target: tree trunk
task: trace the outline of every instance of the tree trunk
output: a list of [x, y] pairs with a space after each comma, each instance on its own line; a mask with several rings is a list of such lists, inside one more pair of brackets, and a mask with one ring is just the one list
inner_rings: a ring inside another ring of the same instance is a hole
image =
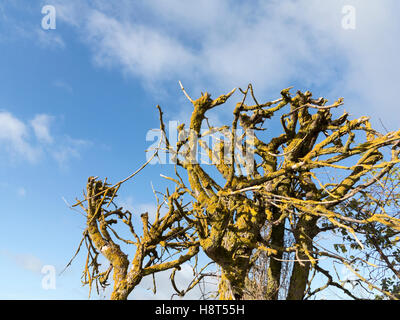
[[[282, 251], [278, 251], [275, 255], [271, 256], [267, 273], [268, 280], [267, 285], [267, 291], [265, 297], [266, 300], [277, 300], [280, 287], [281, 271], [282, 264], [281, 260], [283, 255]], [[273, 226], [270, 242], [275, 246], [279, 247], [283, 247], [284, 239], [284, 226], [283, 222], [277, 226]]]
[[[305, 254], [301, 253], [298, 256], [301, 261], [294, 264], [292, 273], [290, 281], [289, 292], [288, 290], [287, 300], [303, 300], [308, 280], [311, 264], [309, 257]], [[295, 231], [296, 242], [301, 246], [299, 247], [307, 248], [308, 251], [312, 251], [312, 241], [314, 237], [318, 234], [317, 222], [317, 218], [308, 216], [304, 216], [299, 221]]]
[[[281, 260], [284, 253], [278, 249], [276, 254], [270, 257], [269, 265], [267, 272], [267, 287], [265, 297], [266, 300], [277, 300], [279, 292], [280, 287], [281, 273], [282, 264]], [[284, 220], [278, 225], [272, 225], [272, 229], [271, 234], [269, 241], [272, 246], [276, 248], [282, 248], [284, 245]], [[275, 222], [281, 215], [281, 211], [273, 205], [270, 209], [272, 213], [272, 217]]]
[[222, 270], [221, 274], [221, 278], [218, 289], [219, 295], [220, 300], [242, 300], [245, 292], [245, 285], [246, 277], [249, 269], [242, 269], [238, 266], [239, 267], [229, 267]]
[[[295, 262], [292, 273], [290, 281], [289, 292], [288, 290], [287, 300], [303, 300], [308, 279], [310, 268], [311, 262], [303, 262], [303, 267], [299, 262]], [[299, 255], [299, 258], [306, 260], [307, 256], [303, 255]]]
[[126, 300], [128, 296], [130, 291], [126, 288], [126, 281], [125, 281], [115, 285], [113, 291], [111, 295], [111, 300]]

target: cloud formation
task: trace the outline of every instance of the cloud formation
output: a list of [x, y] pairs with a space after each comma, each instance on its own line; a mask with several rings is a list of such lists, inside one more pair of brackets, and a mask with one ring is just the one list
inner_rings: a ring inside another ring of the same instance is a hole
[[31, 126], [32, 126], [37, 139], [41, 142], [45, 143], [50, 144], [53, 142], [53, 138], [50, 134], [50, 123], [52, 122], [52, 118], [48, 115], [44, 114], [37, 114], [30, 122]]
[[9, 160], [14, 162], [18, 159], [20, 161], [25, 160], [31, 163], [36, 163], [45, 156], [49, 155], [58, 162], [59, 165], [65, 165], [68, 160], [74, 157], [79, 157], [81, 148], [90, 144], [89, 142], [85, 140], [72, 138], [67, 135], [61, 136], [54, 136], [51, 132], [50, 128], [52, 123], [55, 119], [54, 117], [46, 114], [36, 114], [32, 120], [24, 122], [9, 112], [4, 110], [0, 110], [0, 153]]
[[[123, 73], [137, 77], [144, 83], [181, 80], [196, 93], [207, 88], [225, 91], [237, 86], [245, 86], [251, 81], [260, 95], [269, 94], [288, 86], [301, 84], [301, 89], [321, 90], [333, 100], [343, 95], [353, 110], [377, 114], [377, 110], [390, 126], [393, 122], [390, 114], [396, 111], [393, 103], [400, 80], [397, 76], [400, 66], [397, 56], [400, 45], [395, 39], [400, 28], [400, 22], [396, 17], [400, 4], [394, 0], [372, 1], [351, 0], [347, 1], [326, 0], [323, 5], [318, 0], [278, 1], [257, 1], [250, 3], [238, 3], [230, 0], [172, 1], [151, 0], [139, 5], [125, 0], [112, 4], [102, 0], [97, 0], [84, 4], [80, 1], [72, 0], [67, 3], [59, 1], [55, 3], [59, 18], [75, 28], [82, 39], [92, 50], [96, 65], [119, 68]], [[344, 5], [354, 6], [356, 16], [356, 30], [347, 30], [342, 27]]]
[[38, 158], [39, 154], [39, 150], [30, 144], [29, 140], [29, 136], [28, 129], [25, 123], [15, 117], [10, 113], [6, 111], [0, 111], [0, 147], [11, 155], [13, 156], [16, 155], [23, 157], [32, 162], [33, 162]]
[[43, 265], [44, 265], [42, 261], [36, 256], [31, 254], [25, 253], [13, 253], [5, 250], [1, 250], [0, 253], [1, 254], [5, 256], [24, 269], [30, 271], [34, 273], [41, 274], [41, 270]]

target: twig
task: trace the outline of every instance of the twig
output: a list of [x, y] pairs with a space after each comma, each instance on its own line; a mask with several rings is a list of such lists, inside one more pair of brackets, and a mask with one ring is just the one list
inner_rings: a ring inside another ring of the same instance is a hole
[[180, 80], [179, 79], [179, 84], [181, 88], [181, 89], [185, 95], [188, 100], [193, 104], [194, 102], [194, 100], [188, 95], [183, 86]]

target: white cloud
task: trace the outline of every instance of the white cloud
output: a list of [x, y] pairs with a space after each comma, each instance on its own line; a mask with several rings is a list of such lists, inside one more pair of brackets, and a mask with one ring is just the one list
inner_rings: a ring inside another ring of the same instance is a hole
[[35, 273], [41, 273], [42, 266], [44, 265], [42, 261], [36, 256], [32, 254], [20, 254], [12, 253], [8, 251], [4, 250], [3, 249], [0, 253], [4, 255], [14, 262], [15, 263], [24, 269]]
[[40, 272], [43, 265], [42, 261], [37, 257], [31, 254], [19, 254], [15, 256], [15, 261], [21, 266], [25, 269], [33, 272], [38, 273]]
[[30, 161], [35, 161], [39, 157], [40, 151], [31, 145], [27, 138], [29, 138], [28, 129], [25, 123], [24, 123], [15, 117], [10, 113], [5, 111], [0, 111], [0, 148], [13, 155], [18, 155], [26, 158]]
[[[271, 82], [271, 76], [276, 81], [285, 80], [299, 73], [298, 63], [315, 64], [315, 54], [321, 53], [313, 50], [314, 43], [307, 40], [317, 40], [311, 29], [310, 39], [303, 36], [303, 31], [309, 24], [307, 20], [295, 20], [297, 7], [293, 8], [275, 2], [271, 5], [258, 4], [258, 6], [240, 5], [231, 5], [230, 1], [169, 2], [157, 1], [149, 1], [144, 6], [148, 11], [146, 15], [157, 14], [157, 19], [153, 25], [139, 20], [135, 16], [127, 17], [119, 12], [132, 11], [134, 6], [125, 3], [113, 6], [115, 10], [104, 10], [104, 1], [94, 1], [91, 6], [82, 6], [73, 1], [69, 6], [62, 6], [60, 11], [75, 12], [78, 6], [81, 10], [73, 20], [69, 15], [66, 21], [78, 26], [83, 38], [93, 49], [95, 61], [102, 65], [119, 65], [125, 71], [151, 81], [168, 79], [179, 76], [192, 80], [210, 78], [222, 86], [244, 84], [251, 80], [264, 86]], [[283, 11], [296, 23], [289, 24], [282, 17]], [[61, 12], [61, 17], [67, 16]]]
[[53, 85], [58, 88], [62, 89], [68, 92], [69, 93], [73, 93], [73, 89], [71, 85], [66, 82], [62, 80], [57, 80], [53, 82]]
[[52, 147], [50, 151], [51, 154], [61, 167], [65, 167], [71, 159], [76, 158], [80, 158], [80, 152], [82, 148], [90, 146], [92, 142], [82, 139], [74, 139], [67, 135], [58, 138], [60, 142], [57, 146]]
[[[41, 19], [45, 16], [41, 14], [41, 6], [36, 2], [23, 3], [18, 1], [2, 1], [0, 5], [0, 27], [2, 30], [0, 37], [0, 42], [11, 42], [21, 39], [28, 40], [44, 49], [62, 49], [66, 46], [65, 42], [60, 33], [55, 30], [44, 30], [41, 26]], [[25, 14], [33, 15], [33, 19], [29, 19]]]
[[50, 130], [51, 123], [55, 117], [45, 114], [36, 114], [32, 120], [25, 122], [19, 119], [7, 111], [0, 111], [0, 153], [9, 160], [26, 160], [32, 163], [35, 163], [47, 155], [51, 156], [57, 161], [60, 166], [65, 166], [70, 158], [79, 158], [81, 149], [91, 144], [90, 142], [82, 139], [74, 139], [67, 135], [59, 136], [53, 136]]
[[[143, 83], [158, 83], [165, 80], [175, 82], [183, 80], [187, 89], [192, 88], [211, 91], [227, 90], [239, 86], [244, 87], [251, 81], [259, 96], [270, 96], [281, 89], [296, 84], [302, 90], [313, 88], [316, 95], [335, 99], [343, 95], [348, 109], [362, 113], [380, 114], [389, 124], [397, 126], [398, 118], [392, 117], [395, 110], [396, 93], [400, 83], [398, 75], [400, 64], [397, 55], [400, 45], [396, 39], [400, 24], [396, 15], [400, 7], [397, 1], [326, 0], [323, 5], [316, 0], [280, 1], [275, 0], [240, 3], [228, 0], [214, 1], [170, 1], [152, 0], [140, 5], [127, 1], [110, 4], [102, 0], [97, 0], [87, 4], [77, 1], [57, 4], [60, 19], [76, 27], [82, 39], [93, 51], [94, 60], [101, 66], [116, 66], [125, 74], [130, 74], [140, 78]], [[356, 30], [342, 29], [343, 5], [353, 5], [356, 10]]]
[[121, 22], [94, 9], [88, 16], [87, 20], [86, 33], [87, 37], [91, 44], [95, 57], [95, 61], [100, 65], [113, 65], [117, 63], [129, 72], [135, 74], [151, 79], [156, 79], [161, 75], [167, 78], [169, 74], [177, 68], [182, 69], [192, 64], [193, 57], [181, 43], [168, 35], [144, 26], [126, 23]]
[[37, 43], [43, 47], [46, 48], [56, 49], [57, 48], [64, 49], [66, 45], [63, 39], [60, 34], [55, 31], [57, 30], [44, 30], [40, 28], [36, 28], [36, 29], [35, 33], [29, 34], [31, 33], [27, 34], [32, 38], [36, 35], [36, 43]]
[[50, 145], [53, 141], [53, 137], [50, 134], [50, 124], [53, 118], [48, 115], [44, 114], [40, 114], [35, 116], [33, 120], [30, 121], [30, 123], [33, 128], [34, 132], [36, 136], [39, 141], [45, 143], [50, 143]]
[[52, 154], [54, 158], [59, 164], [61, 166], [65, 166], [69, 159], [70, 160], [72, 158], [79, 158], [79, 154], [78, 150], [68, 146], [64, 146], [64, 147], [59, 148], [56, 150], [54, 150]]

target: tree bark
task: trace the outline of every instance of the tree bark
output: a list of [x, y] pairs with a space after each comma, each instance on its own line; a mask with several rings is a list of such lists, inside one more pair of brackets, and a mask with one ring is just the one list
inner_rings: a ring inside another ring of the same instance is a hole
[[[267, 290], [265, 298], [267, 300], [277, 300], [280, 286], [282, 262], [278, 260], [282, 259], [283, 252], [278, 250], [277, 254], [271, 256], [267, 273], [268, 279], [267, 286]], [[284, 224], [282, 223], [277, 226], [273, 226], [270, 240], [272, 244], [278, 247], [283, 247], [284, 241]]]
[[[289, 291], [288, 290], [287, 300], [303, 300], [304, 298], [310, 270], [311, 264], [310, 259], [307, 255], [303, 253], [299, 253], [298, 257], [300, 261], [296, 261], [294, 264], [290, 280]], [[296, 238], [296, 243], [298, 243], [300, 247], [309, 251], [312, 251], [312, 245], [313, 239], [318, 233], [317, 218], [308, 216], [303, 216], [305, 217], [301, 217], [296, 228], [295, 236]]]

